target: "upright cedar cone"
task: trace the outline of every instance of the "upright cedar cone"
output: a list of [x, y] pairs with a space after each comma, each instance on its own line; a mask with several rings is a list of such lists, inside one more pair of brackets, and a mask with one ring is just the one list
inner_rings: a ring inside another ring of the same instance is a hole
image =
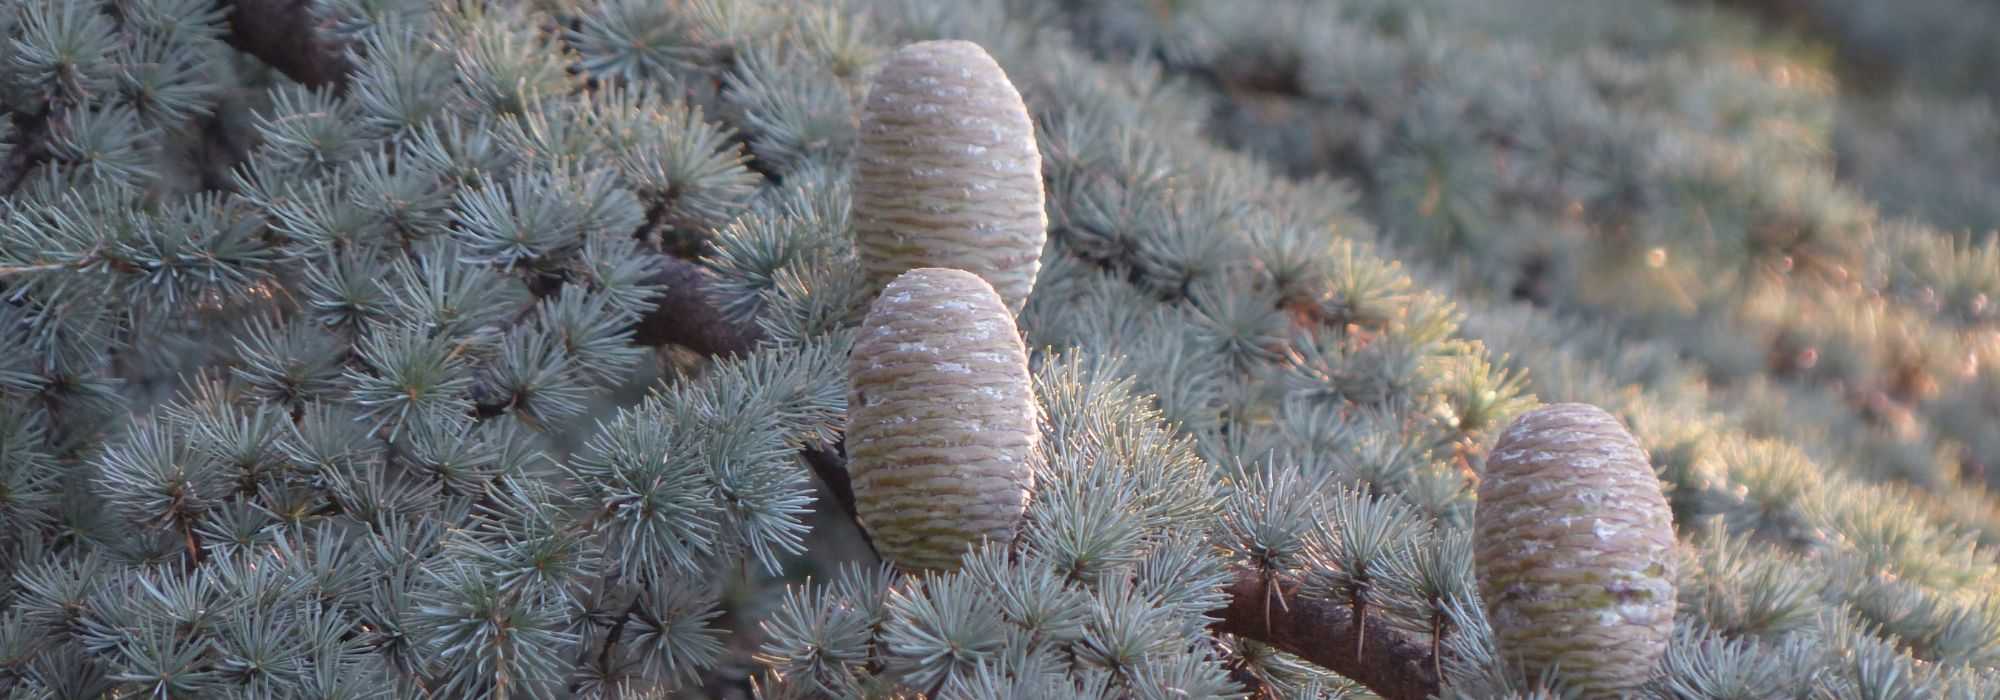
[[1567, 684], [1591, 697], [1616, 697], [1650, 677], [1668, 645], [1675, 609], [1675, 538], [1670, 510], [1643, 449], [1613, 416], [1589, 404], [1555, 404], [1522, 415], [1501, 436], [1491, 454], [1478, 494], [1475, 524], [1477, 581], [1502, 657], [1523, 665], [1532, 678], [1553, 666]]
[[860, 118], [860, 135], [852, 198], [858, 253], [871, 284], [878, 288], [907, 270], [924, 266], [960, 269], [979, 275], [995, 288], [1009, 312], [1018, 313], [1035, 284], [1047, 227], [1040, 158], [1032, 122], [1022, 98], [996, 61], [981, 46], [963, 40], [916, 42], [895, 52], [873, 81]]
[[1025, 349], [1011, 314], [991, 286], [976, 275], [955, 269], [919, 268], [896, 277], [873, 303], [849, 360], [850, 386], [846, 443], [857, 514], [881, 554], [905, 569], [953, 570], [969, 545], [982, 537], [1010, 541], [1027, 504], [1033, 476], [1031, 468], [1040, 433]]

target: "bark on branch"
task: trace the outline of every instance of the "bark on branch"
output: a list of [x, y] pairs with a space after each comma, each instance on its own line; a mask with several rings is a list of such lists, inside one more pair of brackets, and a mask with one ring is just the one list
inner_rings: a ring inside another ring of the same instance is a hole
[[668, 344], [680, 345], [705, 355], [718, 356], [749, 353], [763, 336], [761, 329], [753, 325], [731, 323], [715, 305], [709, 292], [712, 276], [707, 269], [694, 262], [680, 258], [661, 256], [659, 271], [651, 281], [665, 286], [665, 291], [655, 299], [656, 308], [640, 320], [635, 329], [635, 342], [648, 346]]
[[332, 86], [336, 92], [343, 91], [353, 68], [345, 50], [322, 32], [318, 20], [311, 11], [312, 0], [217, 0], [228, 12], [229, 32], [225, 40], [234, 48], [252, 55], [294, 80], [309, 87]]
[[12, 146], [4, 160], [0, 160], [0, 196], [11, 195], [22, 186], [33, 169], [48, 157], [49, 141], [51, 134], [51, 118], [57, 113], [52, 108], [31, 114], [16, 114], [12, 116], [15, 131]]
[[850, 475], [845, 466], [844, 445], [837, 443], [802, 450], [802, 460], [826, 487], [844, 517], [855, 525], [855, 531], [866, 548], [880, 562], [881, 557], [872, 540], [872, 536], [860, 524]]
[[1267, 579], [1254, 570], [1238, 569], [1235, 580], [1226, 590], [1231, 599], [1213, 628], [1218, 631], [1255, 640], [1297, 656], [1353, 680], [1388, 700], [1423, 700], [1439, 693], [1441, 683], [1435, 672], [1436, 664], [1429, 646], [1373, 617], [1363, 620], [1365, 645], [1358, 654], [1352, 644], [1355, 620], [1345, 604], [1299, 596], [1296, 583], [1281, 577]]

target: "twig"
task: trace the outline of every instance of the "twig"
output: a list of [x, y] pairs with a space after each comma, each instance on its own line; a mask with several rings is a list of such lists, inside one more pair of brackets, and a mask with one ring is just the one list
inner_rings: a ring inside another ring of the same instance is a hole
[[856, 524], [855, 530], [870, 553], [880, 562], [881, 557], [866, 529], [860, 526], [850, 474], [845, 467], [844, 444], [835, 444], [802, 450], [802, 459], [826, 486], [848, 521]]
[[203, 560], [203, 550], [198, 535], [194, 532], [191, 522], [182, 519], [179, 524], [184, 538], [184, 543], [191, 563], [198, 566]]
[[70, 261], [11, 266], [0, 266], [0, 277], [41, 272], [48, 272], [67, 269], [81, 269], [105, 261], [100, 256], [105, 244], [102, 241], [75, 259]]
[[[597, 594], [600, 599], [610, 596], [617, 590], [617, 585], [623, 575], [623, 567], [613, 567], [611, 571], [604, 577]], [[582, 670], [590, 661], [592, 648], [587, 637], [578, 645], [579, 652], [575, 662], [576, 669]], [[601, 676], [608, 676], [608, 671], [603, 671], [610, 645], [614, 644], [611, 635], [607, 634], [606, 640], [597, 657]], [[636, 595], [616, 622], [618, 628], [615, 633], [622, 636], [624, 623], [638, 603]], [[586, 614], [587, 625], [599, 624], [595, 618], [603, 612], [594, 601]], [[585, 685], [587, 678], [580, 674], [573, 678], [569, 685], [569, 691], [574, 695]], [[586, 520], [584, 528], [587, 532], [592, 527], [589, 523], [602, 513], [601, 509]]]
[[61, 270], [73, 267], [75, 263], [45, 263], [47, 264], [12, 266], [0, 266], [0, 276], [4, 276]]
[[[1442, 645], [1445, 633], [1445, 620], [1441, 614], [1433, 613], [1431, 623], [1430, 653], [1432, 657], [1432, 670], [1434, 675], [1441, 679], [1443, 675], [1442, 666], [1443, 659], [1442, 652]], [[1435, 610], [1435, 600], [1432, 606]]]
[[[1357, 661], [1361, 659], [1366, 650], [1366, 640], [1367, 624], [1351, 625], [1353, 637], [1353, 658]], [[1350, 619], [1366, 620], [1366, 602], [1364, 597], [1358, 592], [1351, 595], [1349, 606]]]
[[630, 603], [614, 623], [607, 635], [606, 639], [597, 656], [597, 663], [600, 674], [609, 677], [611, 657], [615, 649], [621, 640], [627, 625], [632, 616], [640, 612], [642, 608], [641, 603], [644, 594], [638, 594]]
[[857, 513], [851, 480], [844, 464], [844, 452], [843, 445], [837, 444], [802, 450], [802, 458], [815, 473], [824, 482], [843, 512], [851, 518]]

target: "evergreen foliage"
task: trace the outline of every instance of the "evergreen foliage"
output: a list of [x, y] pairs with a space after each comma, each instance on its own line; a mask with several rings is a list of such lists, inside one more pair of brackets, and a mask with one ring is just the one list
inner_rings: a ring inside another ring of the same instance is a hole
[[[1565, 697], [1562, 671], [1530, 678], [1496, 644], [1472, 565], [1476, 483], [1501, 429], [1540, 403], [1584, 402], [1609, 410], [1645, 447], [1677, 526], [1676, 629], [1647, 697], [1979, 698], [2000, 695], [2000, 497], [1986, 472], [2000, 457], [1999, 256], [1991, 239], [1883, 217], [1832, 168], [1834, 91], [1825, 69], [1717, 9], [1632, 1], [1492, 11], [1476, 0], [1207, 2], [639, 0], [459, 3], [418, 0], [0, 0], [0, 692], [11, 698], [659, 697]], [[1040, 431], [1029, 500], [1012, 541], [971, 545], [951, 572], [906, 572], [881, 563], [856, 524], [842, 457], [851, 351], [874, 293], [856, 254], [852, 178], [868, 81], [895, 48], [930, 39], [965, 39], [988, 51], [1018, 88], [1034, 122], [1049, 224], [1034, 290], [1019, 313]]]

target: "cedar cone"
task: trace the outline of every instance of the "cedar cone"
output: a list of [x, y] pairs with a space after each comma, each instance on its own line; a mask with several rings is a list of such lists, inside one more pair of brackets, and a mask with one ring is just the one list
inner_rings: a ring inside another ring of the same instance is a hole
[[1498, 438], [1479, 488], [1475, 519], [1476, 563], [1480, 591], [1502, 658], [1520, 663], [1532, 678], [1552, 667], [1568, 685], [1590, 697], [1617, 697], [1651, 677], [1668, 644], [1676, 606], [1676, 541], [1669, 507], [1643, 449], [1612, 415], [1589, 404], [1555, 404], [1522, 415]]
[[1030, 382], [1026, 350], [1011, 314], [990, 284], [969, 271], [920, 267], [895, 278], [872, 304], [849, 359], [849, 402], [846, 441], [857, 516], [883, 556], [907, 570], [952, 570], [969, 546], [984, 538], [1008, 542], [1027, 505], [1033, 478], [1032, 463], [1040, 437], [1037, 406]]
[[946, 40], [911, 43], [893, 54], [874, 79], [861, 116], [852, 205], [858, 254], [871, 287], [878, 289], [908, 269], [923, 267], [955, 268], [977, 274], [993, 286], [1011, 313], [1019, 313], [1035, 283], [1047, 227], [1040, 157], [1033, 124], [1021, 96], [995, 60], [979, 45], [966, 41]]

